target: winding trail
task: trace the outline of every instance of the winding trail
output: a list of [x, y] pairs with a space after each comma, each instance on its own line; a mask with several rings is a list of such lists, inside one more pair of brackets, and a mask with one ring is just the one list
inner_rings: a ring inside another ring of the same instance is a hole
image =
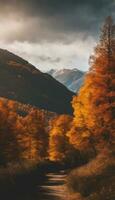
[[[0, 199], [3, 200], [10, 200], [8, 199], [17, 200], [68, 200], [72, 199], [68, 197], [68, 193], [66, 187], [66, 179], [67, 175], [64, 171], [60, 171], [56, 173], [49, 173], [45, 175], [41, 181], [39, 179], [39, 175], [38, 178], [38, 184], [37, 184], [33, 187], [32, 188], [28, 187], [25, 185], [22, 191], [22, 188], [16, 191], [13, 191], [13, 194], [12, 192], [7, 194], [6, 192], [3, 197], [2, 199], [0, 195]], [[26, 191], [25, 189], [26, 187]]]
[[66, 175], [64, 171], [60, 171], [58, 174], [54, 173], [50, 173], [46, 175], [46, 181], [43, 183], [44, 184], [38, 187], [38, 192], [39, 200], [67, 200], [67, 196], [65, 183], [66, 179]]

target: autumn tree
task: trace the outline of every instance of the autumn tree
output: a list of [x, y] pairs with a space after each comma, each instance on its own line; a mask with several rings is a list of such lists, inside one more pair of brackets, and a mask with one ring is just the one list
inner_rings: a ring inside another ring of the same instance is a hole
[[17, 145], [17, 141], [15, 136], [13, 132], [14, 125], [16, 121], [16, 118], [17, 116], [15, 112], [11, 111], [4, 100], [0, 100], [0, 162], [1, 164], [5, 164], [12, 161], [17, 161], [17, 159], [19, 156], [19, 149]]
[[33, 139], [35, 140], [36, 150], [37, 155], [39, 160], [43, 160], [47, 158], [48, 156], [48, 145], [49, 141], [48, 141], [49, 139], [48, 132], [46, 128], [46, 117], [43, 111], [37, 110], [38, 109], [33, 109], [27, 117], [27, 122], [29, 122], [30, 119], [30, 123], [28, 124], [32, 125], [29, 127], [29, 131], [30, 133], [32, 132]]
[[110, 145], [111, 147], [114, 142], [115, 126], [115, 26], [111, 17], [108, 17], [106, 20], [101, 33], [100, 41], [90, 59], [90, 64], [91, 66], [89, 71], [86, 76], [84, 84], [81, 89], [78, 95], [75, 96], [72, 103], [74, 110], [74, 116], [73, 127], [69, 133], [70, 142], [77, 148], [81, 150], [91, 149], [95, 153], [104, 146]]
[[[67, 135], [67, 133], [71, 126], [72, 119], [73, 118], [67, 115], [60, 115], [51, 120], [50, 125], [50, 130], [49, 147], [49, 156], [50, 160], [59, 161], [61, 161], [69, 159], [70, 155], [70, 153], [71, 157], [74, 150], [73, 151], [73, 146], [69, 143], [69, 139]], [[71, 158], [72, 160], [72, 156]]]
[[22, 159], [30, 161], [36, 161], [36, 162], [44, 159], [47, 157], [48, 145], [48, 134], [45, 128], [45, 117], [43, 112], [36, 110], [38, 109], [34, 109], [30, 111], [30, 113], [25, 117], [19, 117], [16, 124], [15, 129], [15, 133], [19, 147], [20, 147], [21, 155], [20, 159]]

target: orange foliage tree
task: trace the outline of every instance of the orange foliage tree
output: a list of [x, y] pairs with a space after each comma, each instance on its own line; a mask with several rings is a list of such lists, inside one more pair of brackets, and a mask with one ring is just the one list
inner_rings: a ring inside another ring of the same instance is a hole
[[111, 145], [114, 143], [115, 125], [115, 26], [111, 17], [108, 17], [106, 20], [101, 33], [100, 42], [95, 49], [94, 53], [90, 59], [90, 64], [91, 66], [89, 71], [86, 76], [84, 84], [81, 89], [78, 95], [74, 97], [72, 104], [74, 109], [74, 116], [73, 127], [70, 131], [68, 135], [72, 144], [77, 148], [81, 150], [91, 149], [95, 153], [104, 146]]
[[37, 161], [45, 159], [47, 157], [48, 145], [48, 134], [45, 128], [45, 117], [43, 113], [42, 112], [35, 109], [33, 109], [27, 116], [23, 118], [21, 117], [18, 118], [17, 121], [15, 128], [15, 133], [19, 147], [20, 147], [21, 157], [19, 158], [23, 159], [32, 161], [32, 160], [37, 162]]
[[[69, 139], [67, 135], [67, 133], [71, 126], [72, 119], [73, 118], [67, 115], [62, 115], [55, 117], [52, 121], [51, 119], [50, 125], [49, 148], [49, 156], [50, 160], [59, 161], [63, 161], [69, 159], [70, 155], [72, 156], [73, 151], [73, 146], [69, 143]], [[71, 158], [72, 160], [72, 157]]]
[[11, 160], [17, 161], [17, 159], [20, 155], [20, 151], [17, 145], [17, 141], [15, 135], [13, 133], [14, 125], [16, 121], [16, 117], [17, 117], [16, 113], [10, 110], [7, 106], [5, 102], [0, 100], [0, 163], [3, 164], [7, 163], [13, 161]]
[[47, 126], [47, 122], [45, 114], [43, 111], [34, 108], [29, 111], [26, 116], [20, 116], [17, 112], [17, 103], [6, 99], [1, 98], [0, 101], [0, 164], [6, 164], [9, 162], [30, 161], [34, 162], [32, 161], [38, 162], [38, 161], [46, 159], [48, 156], [48, 132], [46, 126]]

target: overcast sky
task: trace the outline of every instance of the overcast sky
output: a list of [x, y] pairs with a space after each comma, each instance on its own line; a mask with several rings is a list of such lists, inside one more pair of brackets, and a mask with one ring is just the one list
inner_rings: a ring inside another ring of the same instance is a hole
[[111, 15], [114, 17], [115, 7], [115, 0], [0, 0], [0, 48], [5, 48], [26, 59], [44, 72], [51, 68], [74, 68], [76, 67], [84, 71], [88, 69], [88, 60], [89, 56], [93, 50], [93, 48], [98, 40], [100, 28], [106, 16]]

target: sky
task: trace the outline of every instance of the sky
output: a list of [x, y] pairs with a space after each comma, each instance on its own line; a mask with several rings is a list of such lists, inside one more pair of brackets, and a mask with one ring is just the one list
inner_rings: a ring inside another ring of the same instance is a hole
[[88, 61], [89, 57], [93, 51], [94, 47], [99, 39], [100, 28], [108, 15], [115, 17], [115, 0], [0, 0], [0, 47], [8, 50], [22, 57], [27, 60], [38, 68], [42, 71], [46, 71], [52, 68], [56, 69], [69, 68], [77, 68], [84, 71], [88, 70]]

